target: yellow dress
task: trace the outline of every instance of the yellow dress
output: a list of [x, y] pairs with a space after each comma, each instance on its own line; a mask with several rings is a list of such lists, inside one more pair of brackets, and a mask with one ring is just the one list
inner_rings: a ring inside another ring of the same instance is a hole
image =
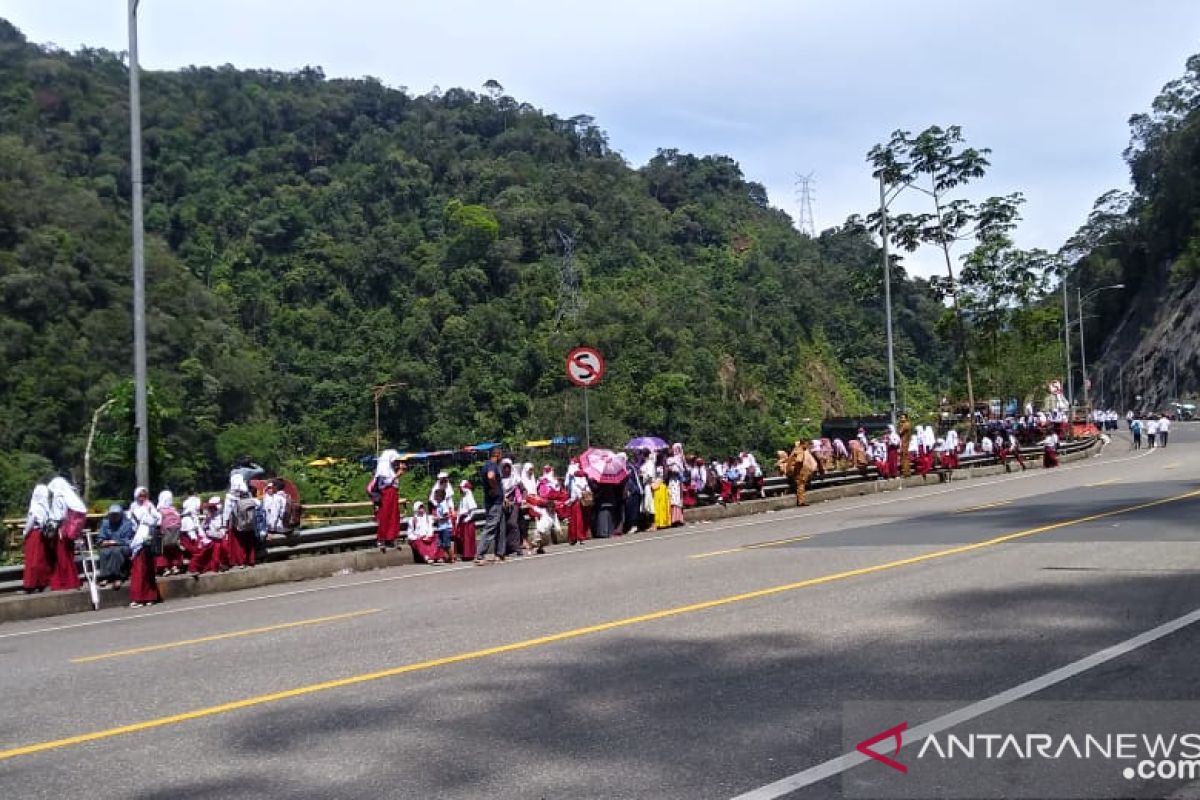
[[671, 528], [671, 520], [668, 488], [665, 483], [660, 480], [656, 480], [653, 484], [652, 491], [654, 502], [654, 512], [655, 527], [660, 529]]

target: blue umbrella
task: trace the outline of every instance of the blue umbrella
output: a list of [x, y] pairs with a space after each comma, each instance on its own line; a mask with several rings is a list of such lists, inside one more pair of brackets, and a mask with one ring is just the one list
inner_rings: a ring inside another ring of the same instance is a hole
[[667, 443], [663, 440], [657, 437], [651, 436], [643, 436], [631, 440], [626, 444], [625, 449], [632, 450], [646, 450], [655, 451], [667, 448]]

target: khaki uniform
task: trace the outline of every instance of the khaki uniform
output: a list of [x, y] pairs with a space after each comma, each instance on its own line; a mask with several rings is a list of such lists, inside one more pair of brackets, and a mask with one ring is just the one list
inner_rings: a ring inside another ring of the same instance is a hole
[[899, 452], [901, 473], [903, 477], [910, 477], [912, 470], [912, 464], [909, 449], [912, 433], [912, 426], [906, 415], [900, 419], [898, 432], [901, 440]]
[[818, 468], [817, 462], [806, 444], [802, 442], [796, 442], [794, 449], [788, 454], [785, 473], [794, 480], [796, 488], [796, 503], [797, 507], [806, 505], [805, 496], [807, 483]]

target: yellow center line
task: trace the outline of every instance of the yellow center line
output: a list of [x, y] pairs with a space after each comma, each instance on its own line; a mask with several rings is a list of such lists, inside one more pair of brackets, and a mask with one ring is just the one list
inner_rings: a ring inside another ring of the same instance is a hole
[[574, 639], [653, 621], [675, 617], [776, 595], [970, 552], [1050, 531], [1200, 496], [1200, 489], [1187, 493], [1028, 529], [979, 542], [861, 568], [657, 611], [511, 643], [408, 664], [368, 673], [322, 682], [98, 731], [7, 749], [0, 752], [0, 760], [52, 750], [154, 729], [299, 697], [450, 665], [473, 661]]
[[247, 636], [269, 632], [348, 619], [380, 612], [382, 609], [375, 608], [334, 615], [285, 623], [160, 644], [144, 646], [130, 649], [71, 659], [71, 663], [85, 663], [176, 648], [198, 644]]
[[956, 513], [965, 513], [999, 507], [1008, 505], [1012, 503], [1012, 500], [1005, 500], [958, 510]]
[[689, 559], [700, 559], [714, 556], [740, 552], [747, 550], [769, 547], [811, 539], [813, 535], [804, 535], [790, 538], [746, 545], [733, 548], [709, 552], [688, 556]]
[[1181, 465], [1177, 462], [1163, 466], [1163, 470], [1171, 470], [1175, 469]]
[[1085, 488], [1092, 488], [1115, 484], [1121, 482], [1123, 478], [1114, 478], [1093, 483], [1085, 484]]

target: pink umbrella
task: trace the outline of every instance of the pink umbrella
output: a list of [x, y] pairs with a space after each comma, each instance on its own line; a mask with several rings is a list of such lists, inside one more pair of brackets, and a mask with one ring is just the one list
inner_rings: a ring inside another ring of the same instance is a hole
[[620, 484], [627, 476], [629, 471], [624, 454], [618, 454], [606, 449], [591, 448], [586, 450], [578, 457], [583, 473], [589, 478], [600, 484]]

